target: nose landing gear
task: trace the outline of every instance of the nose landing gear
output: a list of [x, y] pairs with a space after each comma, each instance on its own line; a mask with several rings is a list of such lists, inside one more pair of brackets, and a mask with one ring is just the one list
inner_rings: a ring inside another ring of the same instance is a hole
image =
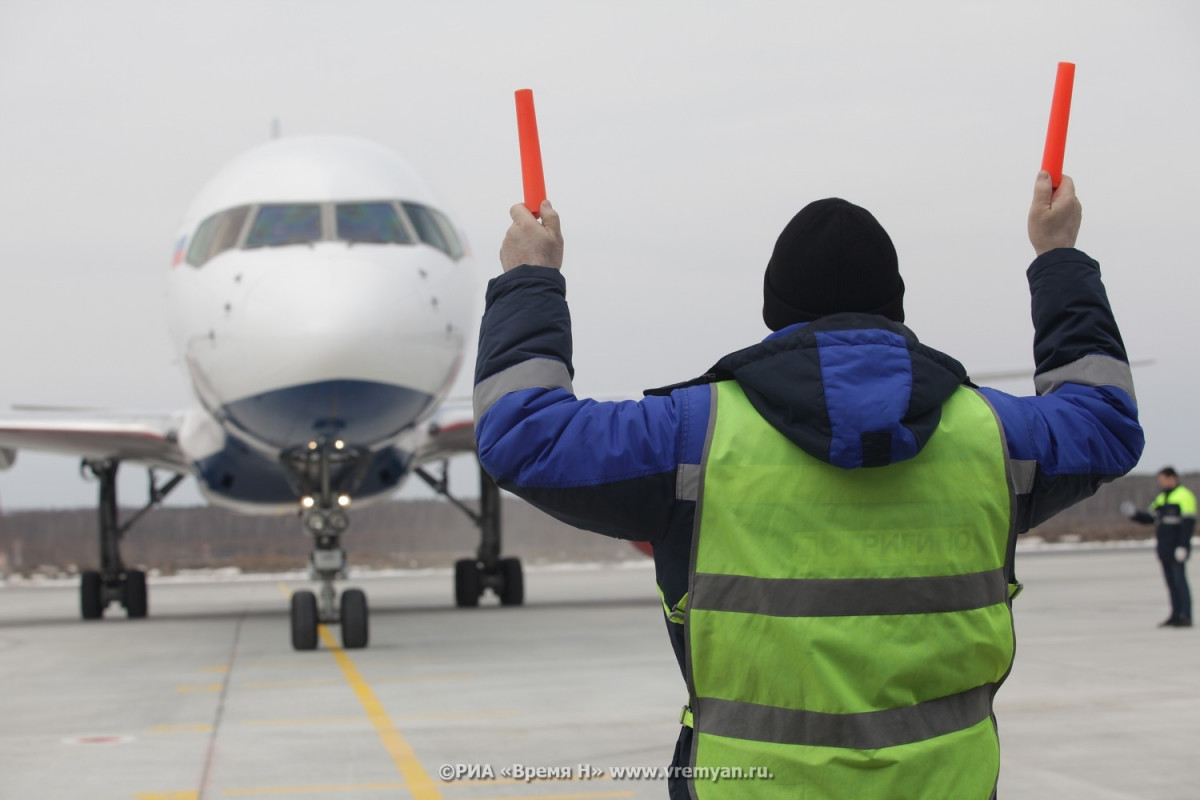
[[295, 650], [313, 650], [318, 646], [320, 624], [340, 625], [342, 646], [347, 649], [365, 648], [369, 642], [368, 609], [365, 593], [359, 589], [345, 589], [339, 603], [334, 581], [346, 578], [347, 557], [341, 545], [341, 537], [349, 528], [350, 492], [357, 488], [370, 457], [366, 450], [348, 447], [340, 439], [326, 442], [312, 442], [305, 448], [285, 454], [282, 462], [302, 495], [303, 529], [314, 539], [309, 565], [310, 579], [321, 582], [317, 593], [305, 589], [293, 593], [290, 606], [291, 640]]

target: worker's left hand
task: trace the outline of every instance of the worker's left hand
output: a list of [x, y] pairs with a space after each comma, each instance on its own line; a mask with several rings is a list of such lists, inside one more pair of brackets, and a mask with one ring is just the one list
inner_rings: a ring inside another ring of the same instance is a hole
[[1081, 206], [1075, 192], [1073, 180], [1064, 174], [1058, 188], [1054, 190], [1050, 174], [1043, 169], [1037, 176], [1033, 200], [1028, 217], [1028, 232], [1030, 241], [1038, 256], [1057, 248], [1071, 248], [1075, 246], [1081, 223]]
[[513, 222], [507, 232], [500, 251], [501, 266], [505, 272], [522, 265], [540, 266], [561, 269], [563, 254], [563, 243], [559, 216], [547, 199], [540, 207], [541, 222], [522, 204], [513, 205], [509, 212]]
[[1187, 561], [1189, 553], [1187, 547], [1180, 546], [1175, 549], [1175, 558], [1178, 563], [1184, 563]]

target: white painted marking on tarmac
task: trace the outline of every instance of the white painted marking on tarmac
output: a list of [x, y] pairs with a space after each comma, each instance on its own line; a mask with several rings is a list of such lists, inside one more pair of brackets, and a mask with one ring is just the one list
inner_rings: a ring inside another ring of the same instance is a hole
[[149, 729], [148, 733], [154, 735], [165, 735], [185, 733], [211, 733], [214, 727], [210, 724], [184, 723], [173, 723], [169, 724], [162, 724], [156, 725]]

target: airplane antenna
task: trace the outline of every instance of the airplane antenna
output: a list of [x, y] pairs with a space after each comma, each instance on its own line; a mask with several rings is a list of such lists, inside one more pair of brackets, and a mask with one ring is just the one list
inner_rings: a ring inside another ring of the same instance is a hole
[[279, 117], [272, 118], [270, 133], [270, 139], [279, 139], [281, 136], [281, 125]]

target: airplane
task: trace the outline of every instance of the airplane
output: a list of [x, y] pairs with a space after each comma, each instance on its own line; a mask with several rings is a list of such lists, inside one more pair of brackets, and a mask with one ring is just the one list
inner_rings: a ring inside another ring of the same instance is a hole
[[[203, 188], [185, 215], [168, 274], [169, 333], [190, 379], [196, 406], [176, 413], [152, 415], [22, 406], [0, 421], [0, 469], [10, 469], [22, 448], [81, 456], [81, 471], [98, 478], [100, 567], [80, 575], [81, 616], [99, 620], [112, 602], [122, 605], [130, 619], [149, 613], [145, 573], [124, 564], [120, 547], [123, 534], [190, 474], [209, 503], [245, 513], [298, 513], [313, 543], [308, 569], [320, 590], [294, 592], [290, 607], [291, 642], [296, 650], [316, 649], [319, 623], [339, 625], [344, 648], [365, 648], [369, 638], [366, 593], [350, 587], [338, 594], [333, 582], [346, 578], [348, 561], [340, 539], [350, 526], [350, 510], [386, 499], [413, 474], [469, 516], [481, 531], [479, 551], [455, 564], [456, 605], [475, 606], [486, 589], [508, 606], [524, 600], [522, 565], [517, 558], [501, 558], [500, 490], [481, 468], [478, 511], [449, 493], [447, 461], [452, 455], [476, 452], [470, 403], [445, 402], [462, 363], [474, 289], [466, 239], [437, 201], [431, 187], [399, 157], [374, 143], [342, 137], [285, 137], [271, 140], [234, 159]], [[123, 463], [146, 467], [150, 477], [148, 503], [126, 521], [119, 520], [116, 477]]]

